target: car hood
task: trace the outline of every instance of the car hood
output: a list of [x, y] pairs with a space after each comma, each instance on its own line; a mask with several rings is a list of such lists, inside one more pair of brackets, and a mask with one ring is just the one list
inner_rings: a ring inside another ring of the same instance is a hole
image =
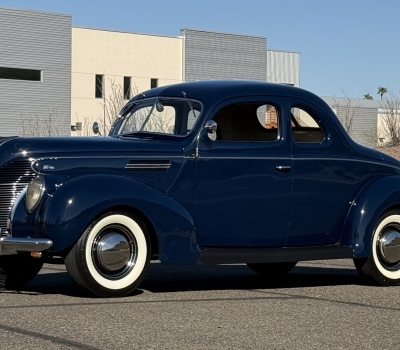
[[109, 156], [117, 153], [121, 155], [127, 154], [131, 155], [132, 153], [144, 155], [156, 152], [159, 156], [168, 155], [182, 152], [182, 147], [179, 141], [152, 139], [134, 138], [132, 137], [123, 139], [112, 137], [49, 137], [27, 138], [16, 138], [0, 139], [0, 165], [4, 164], [13, 159], [24, 157], [38, 158], [45, 157], [54, 157], [69, 156], [67, 157], [82, 156], [100, 155]]

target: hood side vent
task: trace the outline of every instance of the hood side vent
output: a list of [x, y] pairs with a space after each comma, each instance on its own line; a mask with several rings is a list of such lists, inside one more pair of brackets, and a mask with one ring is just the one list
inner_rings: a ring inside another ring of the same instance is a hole
[[128, 171], [165, 171], [169, 169], [171, 165], [171, 161], [169, 160], [164, 160], [146, 159], [142, 159], [140, 160], [131, 160], [127, 165], [126, 163], [125, 169]]

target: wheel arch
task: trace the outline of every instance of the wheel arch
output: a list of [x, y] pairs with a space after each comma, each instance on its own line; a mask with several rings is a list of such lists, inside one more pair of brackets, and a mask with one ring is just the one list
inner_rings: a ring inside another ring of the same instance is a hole
[[132, 178], [117, 175], [97, 174], [73, 178], [57, 188], [52, 195], [48, 197], [41, 210], [43, 235], [53, 240], [53, 246], [49, 253], [67, 252], [76, 242], [93, 220], [109, 211], [126, 211], [134, 214], [142, 219], [149, 231], [154, 252], [152, 258], [158, 258], [164, 262], [175, 263], [197, 263], [198, 253], [194, 222], [189, 212], [175, 199], [160, 191]]
[[342, 244], [352, 247], [354, 252], [354, 258], [359, 258], [368, 257], [371, 252], [372, 236], [379, 218], [390, 210], [396, 209], [400, 210], [400, 175], [393, 176], [381, 177], [373, 180], [363, 188], [352, 203], [344, 225], [340, 242]]

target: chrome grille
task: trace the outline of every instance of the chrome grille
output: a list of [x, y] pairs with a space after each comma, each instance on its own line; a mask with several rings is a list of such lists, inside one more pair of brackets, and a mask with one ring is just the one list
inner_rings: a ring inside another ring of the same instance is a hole
[[2, 233], [6, 232], [7, 222], [8, 215], [15, 200], [22, 191], [37, 174], [31, 169], [31, 160], [22, 160], [11, 162], [0, 168], [0, 227]]

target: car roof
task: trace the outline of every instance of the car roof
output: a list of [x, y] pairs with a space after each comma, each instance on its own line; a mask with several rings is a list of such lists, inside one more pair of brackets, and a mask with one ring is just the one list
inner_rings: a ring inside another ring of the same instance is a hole
[[147, 98], [158, 96], [173, 97], [183, 97], [182, 91], [186, 93], [187, 98], [193, 98], [208, 102], [215, 102], [229, 98], [241, 96], [259, 95], [288, 96], [302, 98], [311, 101], [316, 99], [322, 101], [319, 97], [305, 90], [285, 84], [278, 84], [259, 81], [243, 80], [209, 80], [205, 81], [200, 81], [181, 83], [159, 87], [144, 92], [134, 97], [134, 100], [143, 95]]

